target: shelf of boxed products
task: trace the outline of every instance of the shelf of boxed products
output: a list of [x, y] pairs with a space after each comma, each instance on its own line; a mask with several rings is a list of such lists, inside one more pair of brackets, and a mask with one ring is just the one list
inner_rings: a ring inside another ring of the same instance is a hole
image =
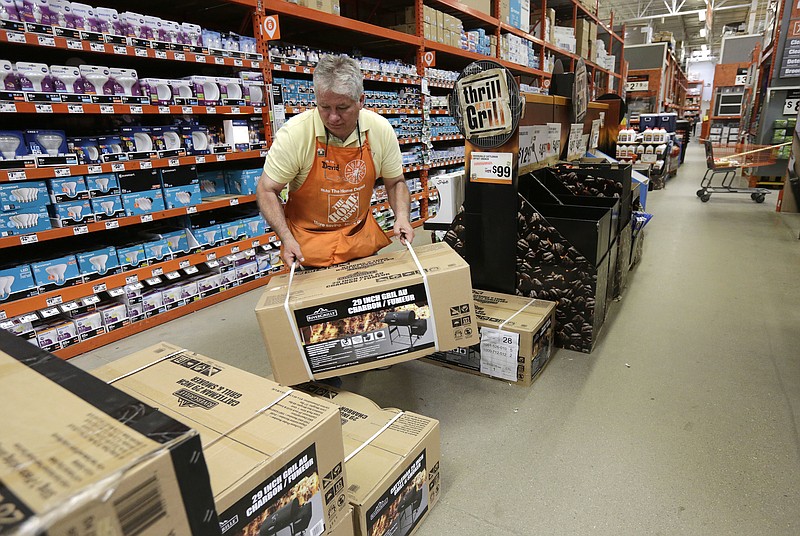
[[[44, 48], [52, 48], [80, 52], [86, 52], [117, 56], [122, 56], [204, 64], [260, 69], [262, 58], [261, 54], [248, 54], [234, 51], [210, 50], [206, 47], [186, 47], [182, 50], [166, 50], [154, 47], [151, 41], [138, 39], [135, 41], [150, 44], [145, 46], [107, 42], [75, 39], [46, 34], [20, 31], [0, 30], [0, 42], [26, 45]], [[132, 38], [125, 38], [127, 42]]]
[[464, 22], [471, 22], [480, 21], [491, 26], [497, 27], [499, 21], [497, 18], [493, 17], [488, 14], [468, 6], [456, 0], [431, 0], [431, 7], [438, 8], [445, 7], [449, 8], [448, 11], [467, 16], [467, 20]]
[[243, 160], [266, 157], [267, 149], [259, 150], [200, 155], [125, 161], [109, 163], [67, 166], [63, 167], [50, 167], [0, 170], [0, 182], [14, 182], [29, 179], [41, 179], [118, 172], [192, 165], [239, 160]]
[[[389, 76], [382, 75], [374, 72], [366, 71], [362, 71], [365, 80], [371, 81], [412, 85], [420, 85], [421, 82], [419, 77]], [[303, 64], [303, 62], [299, 62], [295, 64], [287, 63], [271, 63], [271, 69], [275, 71], [296, 73], [303, 74], [313, 74], [314, 70], [312, 66]]]
[[309, 22], [319, 23], [348, 32], [353, 32], [386, 39], [410, 45], [418, 46], [422, 45], [422, 39], [416, 36], [370, 24], [354, 19], [338, 15], [333, 15], [322, 11], [301, 6], [282, 0], [262, 0], [263, 7], [267, 14], [273, 13], [303, 20]]
[[222, 288], [215, 294], [194, 300], [174, 308], [167, 310], [156, 315], [145, 318], [66, 347], [60, 350], [54, 350], [54, 354], [63, 359], [68, 359], [151, 328], [244, 293], [258, 288], [267, 284], [272, 275], [278, 275], [285, 272], [284, 270], [228, 288]]
[[434, 79], [429, 79], [429, 84], [428, 82], [429, 87], [435, 88], [448, 89], [453, 89], [455, 86], [455, 81], [451, 81]]
[[409, 165], [403, 166], [403, 173], [410, 173], [429, 169], [431, 168], [427, 165], [421, 164], [416, 164], [412, 165]]
[[161, 105], [137, 104], [99, 104], [77, 103], [39, 102], [10, 102], [0, 102], [0, 113], [68, 114], [98, 114], [121, 115], [255, 115], [263, 113], [263, 106], [231, 106], [227, 105], [205, 106]]
[[543, 46], [548, 44], [546, 42], [534, 36], [529, 33], [525, 32], [520, 29], [505, 23], [500, 23], [500, 29], [504, 32], [511, 33], [534, 43], [538, 45]]
[[233, 196], [225, 199], [210, 201], [205, 201], [198, 205], [170, 209], [146, 214], [109, 219], [90, 223], [54, 228], [34, 233], [4, 237], [0, 237], [0, 249], [75, 236], [98, 232], [191, 214], [248, 203], [255, 202], [255, 195], [247, 195], [245, 196]]
[[462, 158], [457, 158], [432, 161], [429, 166], [431, 168], [437, 168], [450, 166], [454, 165], [465, 164], [465, 157], [460, 157]]
[[460, 134], [454, 135], [447, 135], [437, 136], [431, 137], [430, 141], [433, 142], [445, 141], [458, 140], [465, 140], [464, 136]]
[[[414, 115], [422, 115], [422, 109], [390, 108], [365, 108], [381, 115], [397, 115], [401, 114]], [[302, 113], [313, 108], [313, 106], [286, 106], [285, 111], [286, 115], [293, 115]]]
[[[377, 209], [382, 210], [390, 208], [390, 206], [387, 200], [380, 200], [371, 204], [371, 209]], [[411, 194], [410, 198], [411, 202], [417, 201], [421, 201], [427, 196], [423, 191], [419, 193]]]
[[257, 237], [249, 238], [210, 248], [199, 253], [195, 253], [137, 268], [84, 283], [67, 286], [30, 297], [19, 299], [0, 305], [0, 320], [19, 316], [54, 307], [66, 303], [82, 299], [110, 289], [121, 288], [125, 286], [181, 270], [256, 247], [260, 245], [277, 241], [277, 235], [271, 232]]

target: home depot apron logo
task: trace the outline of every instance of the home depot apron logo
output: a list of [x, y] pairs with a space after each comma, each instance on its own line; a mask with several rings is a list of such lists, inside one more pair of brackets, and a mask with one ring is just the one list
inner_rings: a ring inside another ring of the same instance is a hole
[[365, 179], [367, 171], [366, 163], [360, 159], [355, 159], [347, 163], [345, 167], [344, 180], [352, 184], [359, 184]]
[[337, 223], [350, 222], [353, 217], [357, 214], [359, 206], [359, 193], [352, 193], [348, 195], [330, 195], [329, 200], [329, 204], [328, 223]]

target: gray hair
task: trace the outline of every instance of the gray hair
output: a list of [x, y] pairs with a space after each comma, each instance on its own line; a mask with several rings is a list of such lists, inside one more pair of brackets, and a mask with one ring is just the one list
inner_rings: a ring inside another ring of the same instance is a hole
[[356, 101], [360, 100], [363, 93], [363, 75], [357, 61], [345, 55], [324, 55], [319, 61], [315, 68], [313, 75], [315, 94], [330, 92], [347, 96]]

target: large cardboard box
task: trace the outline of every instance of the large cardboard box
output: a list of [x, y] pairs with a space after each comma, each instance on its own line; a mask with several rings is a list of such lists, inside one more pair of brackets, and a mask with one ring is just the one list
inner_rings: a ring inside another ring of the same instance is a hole
[[348, 504], [346, 510], [346, 512], [336, 526], [326, 533], [326, 536], [355, 536], [353, 514], [353, 506]]
[[408, 536], [414, 533], [438, 500], [440, 492], [440, 434], [438, 421], [425, 416], [392, 408], [384, 409], [365, 397], [319, 384], [310, 383], [299, 386], [316, 397], [332, 401], [341, 408], [346, 471], [348, 475], [348, 498], [353, 507], [356, 536]]
[[469, 7], [476, 10], [488, 15], [492, 15], [491, 10], [492, 4], [493, 4], [492, 0], [460, 0], [460, 3]]
[[[417, 247], [415, 252], [426, 274], [427, 286], [408, 250], [369, 257], [321, 270], [296, 273], [290, 290], [288, 275], [273, 277], [256, 306], [256, 313], [276, 381], [286, 385], [295, 385], [310, 380], [363, 371], [424, 356], [436, 350], [444, 351], [478, 343], [469, 265], [446, 244], [439, 243]], [[288, 292], [288, 312], [285, 307]]]
[[[485, 348], [488, 353], [483, 356], [481, 344], [446, 352], [438, 352], [424, 359], [428, 362], [454, 369], [499, 379], [523, 386], [530, 386], [549, 360], [552, 354], [556, 302], [528, 298], [480, 290], [473, 290], [478, 325], [481, 335], [486, 327], [493, 331], [485, 339]], [[502, 340], [498, 340], [496, 331], [502, 324]]]
[[107, 535], [220, 534], [206, 464], [197, 432], [158, 409], [111, 386], [70, 364], [0, 329], [0, 402], [5, 409], [0, 417], [0, 478], [3, 500], [0, 534], [47, 534], [51, 536], [89, 534], [89, 526]]
[[347, 515], [339, 407], [225, 364], [167, 343], [161, 343], [106, 365], [92, 372], [98, 377], [152, 405], [181, 422], [191, 423], [199, 432], [208, 466], [222, 535], [276, 534], [290, 525], [294, 532], [321, 535], [334, 527]]

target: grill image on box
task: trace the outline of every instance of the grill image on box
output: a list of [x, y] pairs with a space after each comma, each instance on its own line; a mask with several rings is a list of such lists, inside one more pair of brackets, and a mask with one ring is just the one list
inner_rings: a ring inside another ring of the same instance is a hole
[[[391, 344], [395, 342], [395, 337], [398, 342], [403, 342], [407, 336], [409, 347], [413, 348], [416, 343], [427, 331], [427, 319], [417, 319], [414, 310], [404, 310], [402, 311], [391, 311], [386, 313], [383, 320], [389, 327], [389, 335]], [[400, 328], [406, 328], [407, 334], [400, 334]]]
[[399, 527], [399, 534], [404, 535], [410, 532], [414, 525], [416, 513], [422, 504], [423, 496], [422, 490], [417, 488], [416, 486], [412, 486], [410, 490], [401, 499], [398, 505], [398, 511], [400, 512], [398, 525]]
[[[306, 536], [306, 532], [312, 518], [312, 504], [308, 502], [300, 506], [298, 498], [295, 497], [292, 502], [282, 507], [269, 517], [262, 525], [258, 533], [259, 536]], [[287, 532], [281, 532], [287, 529]]]

